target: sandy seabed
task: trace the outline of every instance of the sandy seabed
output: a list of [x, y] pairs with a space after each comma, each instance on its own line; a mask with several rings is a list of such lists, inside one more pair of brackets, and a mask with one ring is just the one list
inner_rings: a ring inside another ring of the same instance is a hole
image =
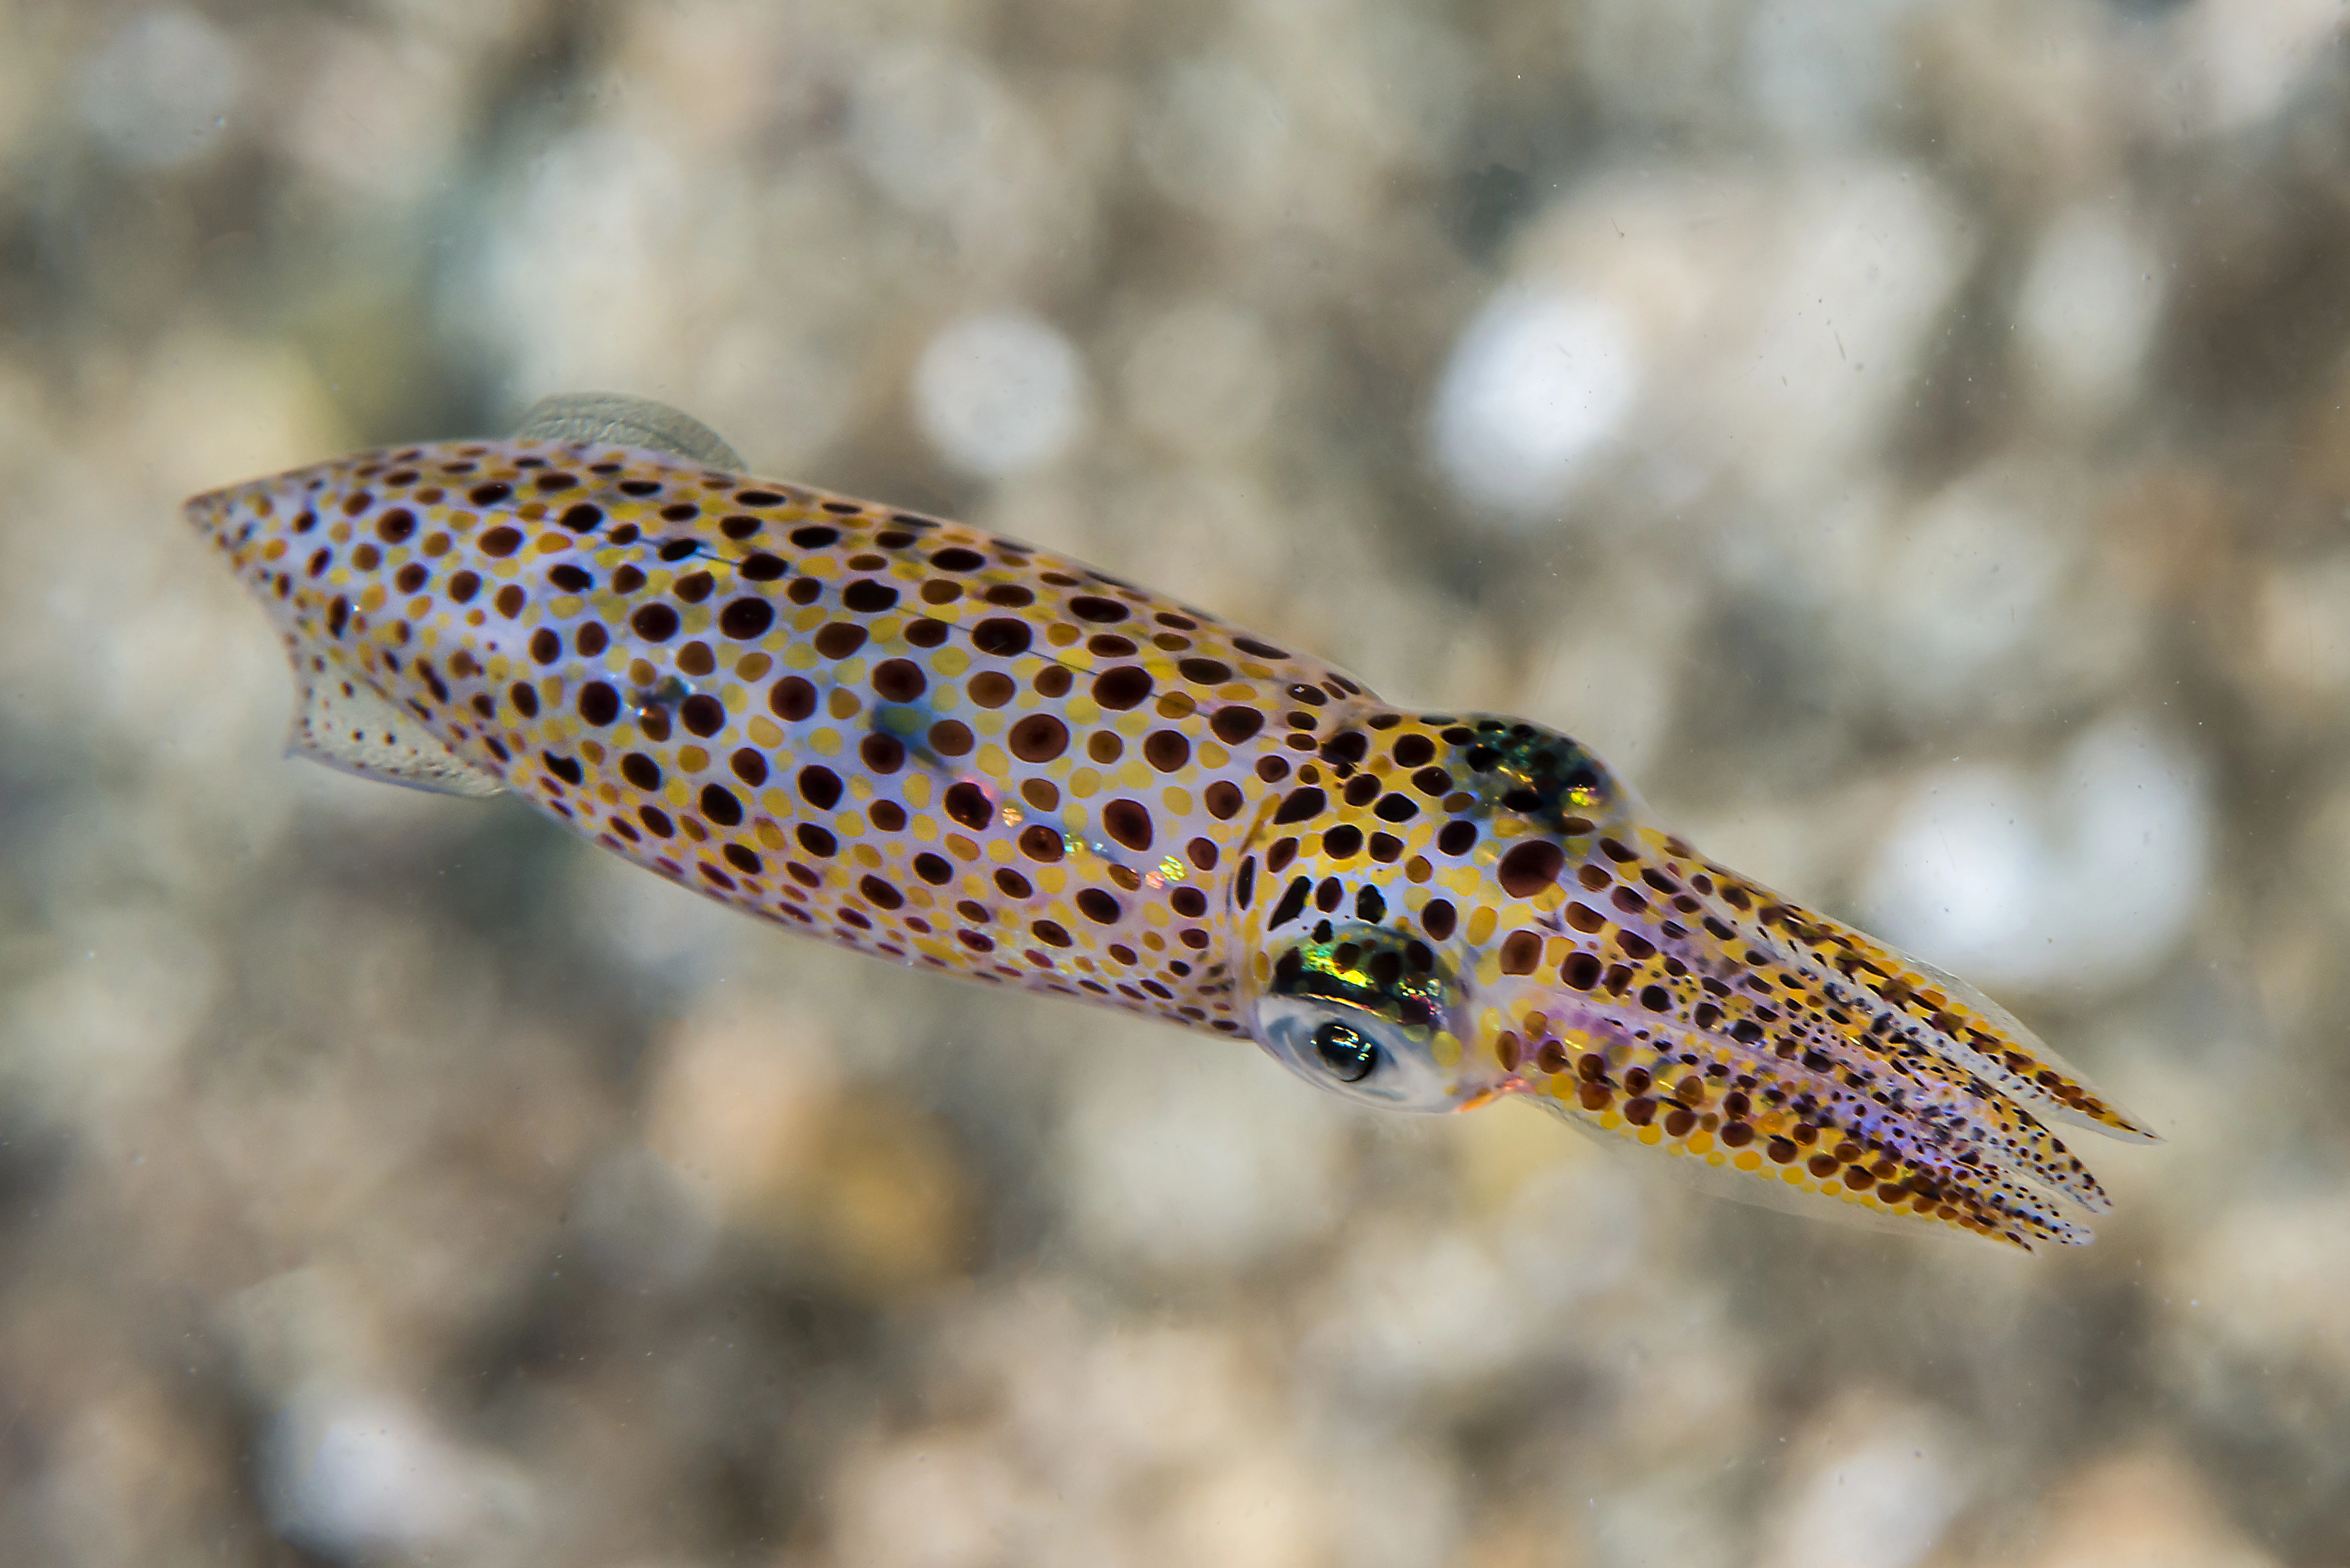
[[[2314, 0], [1742, 5], [1727, 0], [926, 0], [16, 4], [0, 11], [0, 1551], [9, 1564], [307, 1563], [1482, 1568], [2316, 1568], [2350, 1562], [2350, 81], [2337, 7]], [[841, 956], [671, 889], [524, 812], [377, 788], [280, 758], [290, 682], [264, 621], [176, 516], [186, 493], [369, 444], [499, 432], [542, 393], [593, 386], [661, 397], [716, 425], [764, 472], [962, 517], [1069, 552], [1327, 656], [1397, 699], [1531, 716], [1586, 741], [1710, 854], [1979, 981], [2169, 1140], [2085, 1149], [2118, 1199], [2092, 1249], [2031, 1258], [1725, 1204], [1518, 1107], [1430, 1123], [1352, 1112], [1243, 1047]]]

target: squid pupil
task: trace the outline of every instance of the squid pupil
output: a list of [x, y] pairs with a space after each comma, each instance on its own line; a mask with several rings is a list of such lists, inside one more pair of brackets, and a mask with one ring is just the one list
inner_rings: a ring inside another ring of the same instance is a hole
[[1369, 1076], [1378, 1064], [1378, 1048], [1369, 1040], [1348, 1025], [1333, 1021], [1319, 1024], [1311, 1039], [1316, 1052], [1335, 1076], [1346, 1083], [1357, 1083]]

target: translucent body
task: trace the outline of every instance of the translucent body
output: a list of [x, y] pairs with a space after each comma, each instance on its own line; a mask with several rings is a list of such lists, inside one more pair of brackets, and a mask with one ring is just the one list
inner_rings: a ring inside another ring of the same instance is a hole
[[[355, 772], [468, 794], [506, 788], [617, 854], [747, 911], [888, 960], [1094, 1001], [1224, 1035], [1248, 1035], [1323, 1086], [1395, 1109], [1463, 1109], [1520, 1093], [1586, 1125], [1796, 1194], [1938, 1221], [2018, 1244], [2089, 1239], [2064, 1207], [2104, 1208], [2096, 1183], [2043, 1125], [2049, 1116], [2143, 1137], [2002, 1012], [1954, 981], [1736, 877], [1652, 826], [1599, 763], [1568, 738], [1508, 718], [1397, 711], [1330, 667], [1082, 565], [964, 526], [707, 466], [723, 443], [669, 451], [527, 438], [369, 453], [199, 496], [188, 507], [278, 620], [306, 692], [298, 747]], [[1339, 1063], [1317, 1021], [1336, 1021], [1354, 1053]]]

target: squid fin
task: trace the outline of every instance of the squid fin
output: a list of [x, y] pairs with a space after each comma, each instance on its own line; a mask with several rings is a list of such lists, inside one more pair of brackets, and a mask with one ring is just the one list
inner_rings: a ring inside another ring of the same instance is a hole
[[681, 411], [652, 400], [609, 392], [580, 392], [549, 396], [530, 408], [515, 432], [518, 438], [555, 441], [607, 444], [663, 452], [730, 472], [743, 472], [747, 467], [734, 449], [713, 431]]
[[331, 668], [303, 680], [287, 745], [288, 753], [355, 776], [430, 792], [482, 798], [504, 792], [504, 781], [456, 755], [423, 725], [360, 681], [340, 679]]

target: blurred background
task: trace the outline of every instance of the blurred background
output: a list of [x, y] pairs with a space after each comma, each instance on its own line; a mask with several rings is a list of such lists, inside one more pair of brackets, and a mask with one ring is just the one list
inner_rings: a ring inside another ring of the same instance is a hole
[[[1560, 1568], [2277, 1568], [2350, 1563], [2350, 83], [2336, 0], [775, 0], [14, 1], [0, 15], [0, 1549], [10, 1564], [1169, 1565]], [[375, 787], [280, 758], [290, 683], [264, 621], [176, 515], [187, 493], [370, 444], [499, 432], [540, 394], [590, 387], [658, 396], [717, 426], [764, 472], [971, 518], [1216, 608], [1415, 702], [1523, 713], [1588, 742], [1711, 854], [1983, 983], [2169, 1139], [2085, 1150], [2119, 1199], [2095, 1248], [2033, 1259], [1726, 1204], [1514, 1107], [1436, 1123], [1355, 1113], [1240, 1046], [846, 958], [693, 899], [524, 812]]]

